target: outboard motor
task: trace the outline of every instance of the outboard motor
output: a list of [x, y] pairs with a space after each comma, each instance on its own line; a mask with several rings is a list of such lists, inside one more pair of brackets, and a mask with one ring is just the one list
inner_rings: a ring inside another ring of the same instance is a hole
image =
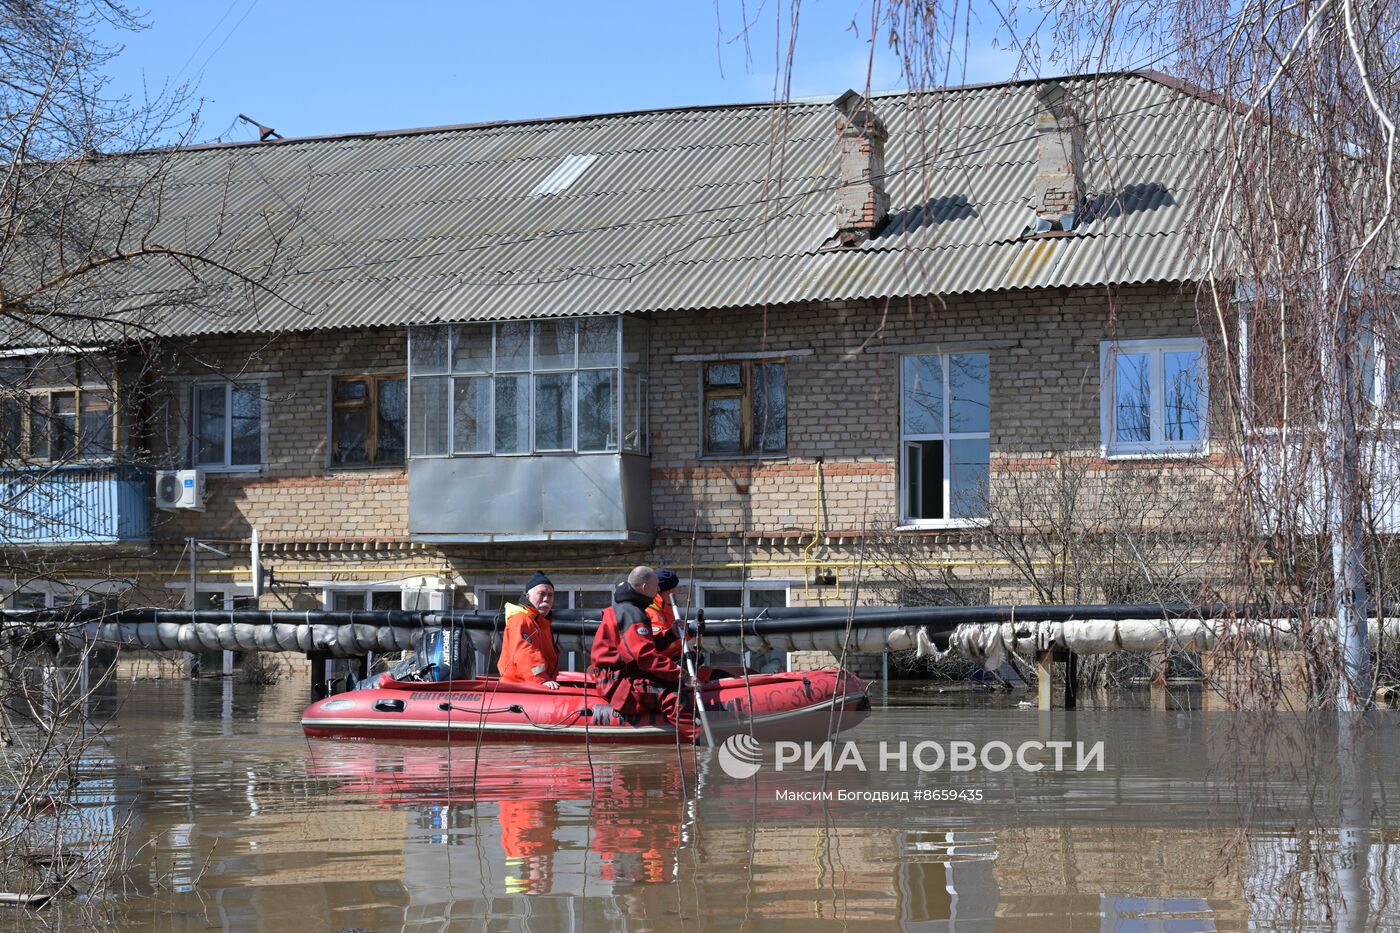
[[355, 683], [353, 689], [377, 688], [383, 680], [437, 682], [470, 678], [473, 674], [474, 645], [463, 629], [447, 628], [425, 630], [417, 646], [408, 657], [396, 664], [387, 671], [372, 675]]

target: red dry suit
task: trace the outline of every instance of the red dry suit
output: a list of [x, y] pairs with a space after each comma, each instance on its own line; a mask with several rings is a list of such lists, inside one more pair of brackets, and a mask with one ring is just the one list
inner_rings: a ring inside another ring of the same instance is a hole
[[[688, 739], [694, 734], [694, 721], [688, 712], [682, 715], [678, 692], [683, 674], [678, 664], [658, 650], [658, 639], [674, 638], [674, 632], [654, 632], [656, 626], [647, 611], [652, 601], [624, 582], [614, 590], [612, 607], [605, 611], [594, 637], [590, 655], [590, 672], [600, 692], [613, 708], [623, 715], [633, 716], [649, 712], [659, 712]], [[662, 649], [670, 642], [663, 640]]]

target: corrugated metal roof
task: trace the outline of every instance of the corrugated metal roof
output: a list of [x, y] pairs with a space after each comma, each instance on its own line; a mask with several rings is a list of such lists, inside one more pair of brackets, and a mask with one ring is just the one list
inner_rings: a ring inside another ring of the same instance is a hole
[[[230, 281], [211, 268], [199, 271], [207, 291], [191, 290], [190, 270], [170, 261], [148, 260], [115, 274], [92, 293], [113, 321], [128, 320], [167, 335], [282, 330], [649, 311], [1191, 279], [1199, 266], [1188, 219], [1224, 120], [1220, 108], [1145, 74], [1061, 80], [1087, 115], [1085, 178], [1094, 199], [1092, 221], [1073, 235], [1023, 240], [1036, 171], [1033, 83], [878, 96], [874, 104], [890, 130], [886, 156], [892, 218], [881, 234], [855, 249], [832, 249], [836, 164], [835, 109], [821, 102], [676, 110], [187, 150], [170, 159], [152, 243], [198, 251], [228, 266], [258, 271], [259, 285]], [[169, 308], [171, 293], [193, 298]]]

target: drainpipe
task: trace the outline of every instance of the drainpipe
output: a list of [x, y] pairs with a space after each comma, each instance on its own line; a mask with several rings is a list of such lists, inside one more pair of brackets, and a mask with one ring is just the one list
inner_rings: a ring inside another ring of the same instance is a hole
[[801, 562], [804, 568], [804, 597], [809, 596], [810, 576], [807, 572], [810, 561], [810, 555], [821, 539], [823, 526], [822, 502], [823, 488], [823, 456], [815, 459], [816, 473], [816, 484], [815, 521], [813, 538], [804, 548], [801, 555]]

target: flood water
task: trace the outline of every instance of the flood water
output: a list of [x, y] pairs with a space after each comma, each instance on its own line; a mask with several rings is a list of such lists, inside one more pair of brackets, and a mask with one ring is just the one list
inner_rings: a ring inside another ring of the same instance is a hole
[[[107, 687], [113, 719], [82, 770], [85, 806], [130, 819], [133, 892], [103, 906], [99, 915], [122, 929], [319, 931], [472, 930], [830, 929], [1167, 931], [1333, 929], [1339, 920], [1317, 892], [1338, 840], [1324, 828], [1261, 828], [1246, 835], [1227, 825], [1172, 826], [1166, 818], [1095, 823], [1099, 797], [1122, 792], [1105, 783], [1085, 783], [1073, 821], [1017, 815], [1018, 800], [1006, 799], [994, 812], [955, 804], [848, 811], [822, 803], [778, 802], [768, 789], [716, 773], [712, 755], [669, 748], [486, 745], [478, 752], [470, 741], [413, 745], [306, 739], [298, 723], [308, 686], [295, 678], [269, 688], [211, 682], [117, 683]], [[1400, 929], [1400, 836], [1374, 828], [1365, 833], [1364, 929]], [[858, 731], [874, 735], [955, 722], [987, 699], [910, 691], [891, 696]], [[0, 916], [0, 928], [62, 928], [72, 906]], [[1190, 805], [1189, 789], [1157, 788], [1163, 813]]]

